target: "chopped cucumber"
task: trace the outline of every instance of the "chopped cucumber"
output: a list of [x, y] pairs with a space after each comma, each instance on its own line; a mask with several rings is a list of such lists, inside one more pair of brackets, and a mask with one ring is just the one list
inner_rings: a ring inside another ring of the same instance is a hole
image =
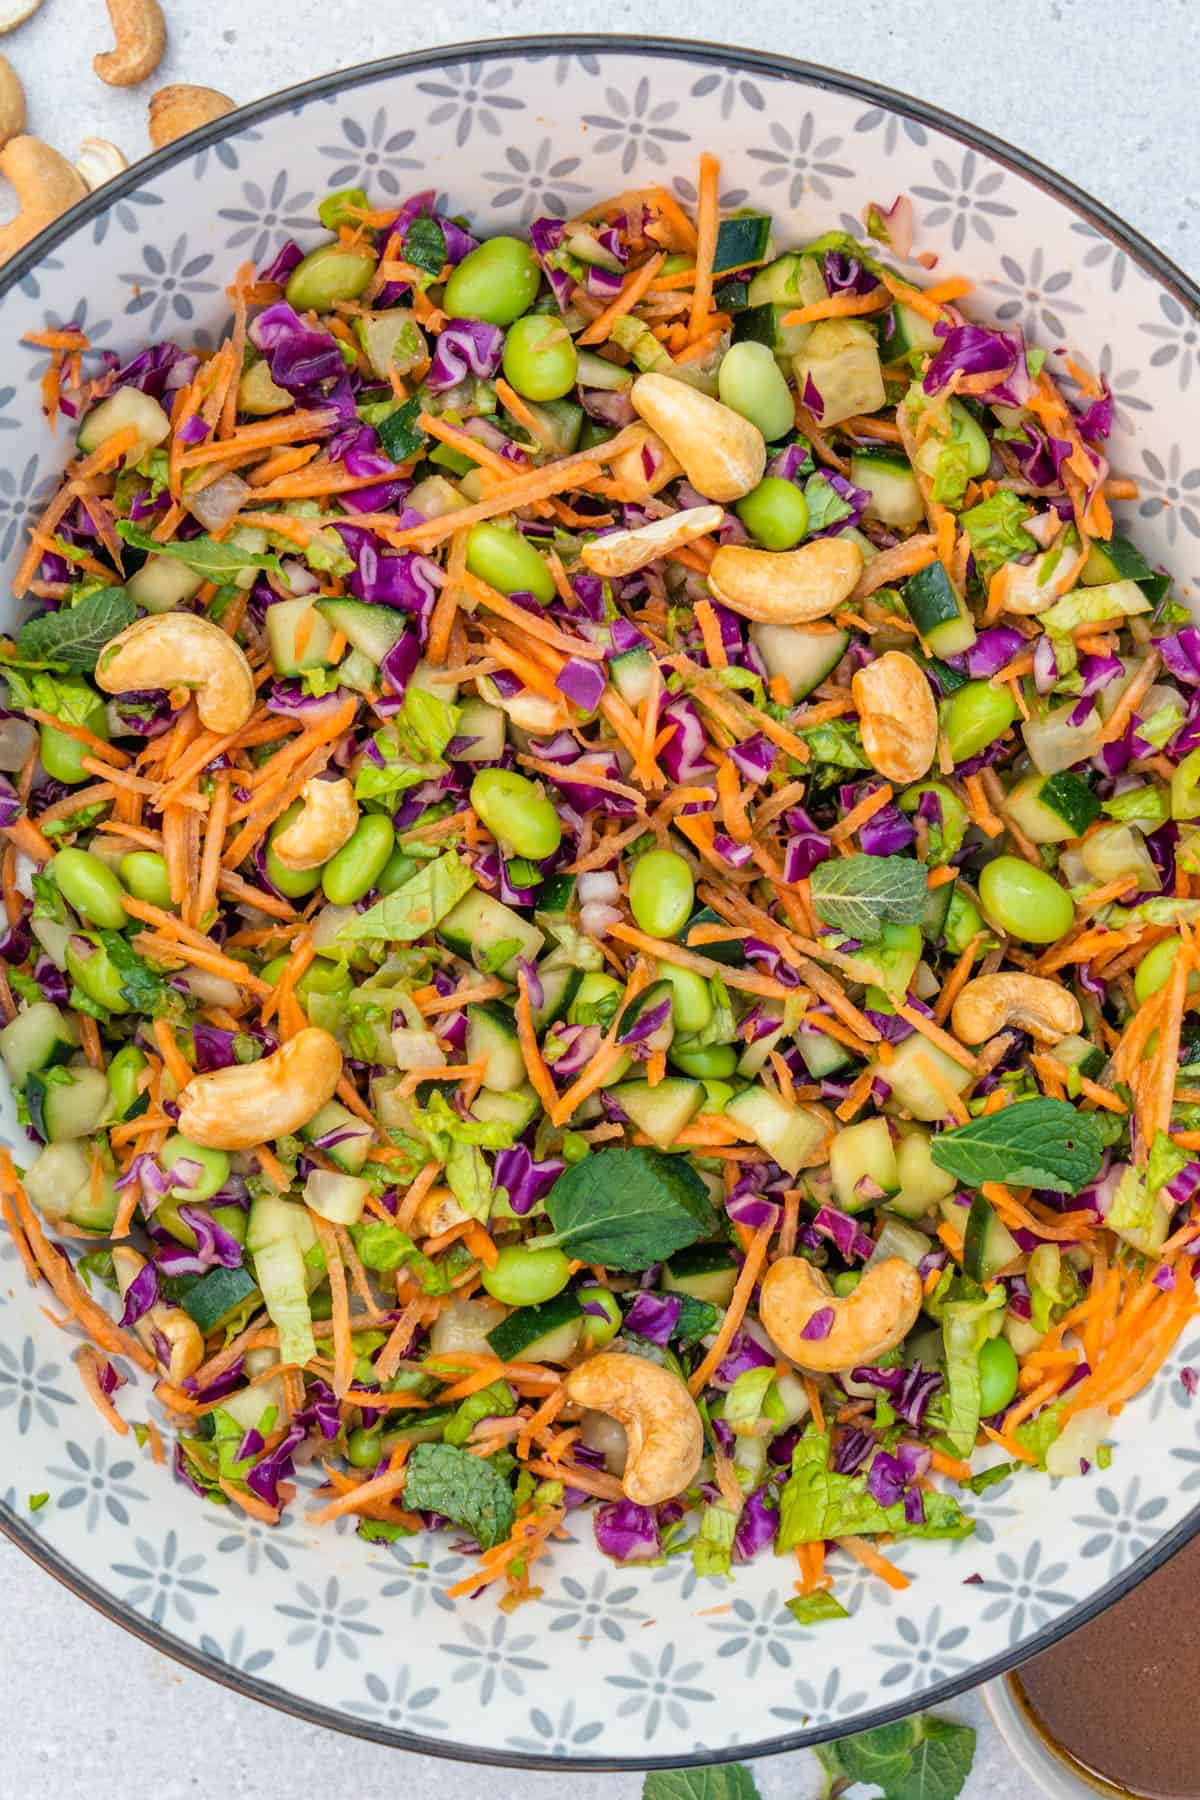
[[792, 309], [820, 302], [828, 298], [822, 265], [817, 257], [791, 252], [777, 258], [754, 274], [749, 283], [747, 297], [751, 308], [769, 303]]
[[675, 1253], [663, 1268], [662, 1286], [665, 1290], [681, 1293], [723, 1307], [729, 1304], [738, 1275], [738, 1264], [729, 1248], [723, 1245], [703, 1243], [689, 1246]]
[[[315, 603], [317, 612], [332, 632], [341, 632], [353, 648], [366, 656], [377, 666], [403, 635], [409, 615], [386, 606], [372, 605], [348, 599], [323, 599]], [[268, 610], [268, 626], [271, 614], [278, 610], [277, 605]]]
[[340, 1102], [331, 1099], [302, 1129], [300, 1135], [307, 1142], [313, 1143], [336, 1132], [336, 1140], [322, 1146], [326, 1155], [348, 1174], [356, 1175], [362, 1170], [375, 1137], [374, 1131]]
[[627, 1081], [606, 1090], [622, 1107], [634, 1125], [649, 1137], [660, 1150], [670, 1150], [677, 1144], [680, 1132], [703, 1107], [705, 1094], [702, 1083], [682, 1077], [667, 1077], [653, 1087], [643, 1081]]
[[512, 1010], [495, 999], [467, 1006], [467, 1060], [483, 1065], [482, 1084], [488, 1091], [510, 1093], [526, 1084], [527, 1074]]
[[1154, 572], [1139, 550], [1123, 536], [1115, 535], [1107, 541], [1097, 540], [1091, 543], [1080, 576], [1081, 583], [1086, 586], [1100, 586], [1124, 580], [1139, 582], [1150, 578]]
[[170, 611], [193, 597], [203, 584], [204, 577], [201, 572], [191, 569], [175, 557], [151, 554], [129, 578], [126, 585], [129, 597], [148, 612], [159, 613]]
[[891, 1210], [904, 1218], [913, 1219], [924, 1217], [936, 1207], [939, 1201], [955, 1191], [956, 1179], [932, 1162], [931, 1135], [917, 1126], [903, 1130], [896, 1148], [896, 1161], [900, 1187], [889, 1203]]
[[563, 1362], [572, 1353], [578, 1341], [584, 1316], [582, 1306], [575, 1293], [568, 1290], [539, 1305], [518, 1308], [486, 1334], [488, 1345], [501, 1361]]
[[670, 1008], [663, 1022], [639, 1042], [650, 1053], [669, 1049], [675, 1035], [674, 1016], [675, 995], [672, 984], [661, 979], [652, 983], [628, 1005], [621, 1016], [619, 1032], [622, 1036], [645, 1016], [667, 1003]]
[[125, 386], [102, 401], [87, 414], [78, 431], [77, 438], [79, 449], [87, 454], [93, 452], [116, 433], [132, 427], [139, 436], [124, 455], [125, 466], [130, 467], [165, 440], [170, 432], [170, 420], [165, 410], [153, 397], [132, 386]]
[[911, 1037], [894, 1046], [892, 1060], [886, 1064], [879, 1062], [872, 1065], [874, 1075], [890, 1086], [892, 1093], [888, 1105], [906, 1111], [918, 1120], [929, 1122], [940, 1120], [946, 1115], [946, 1102], [939, 1088], [929, 1078], [921, 1064], [928, 1063], [939, 1077], [957, 1093], [961, 1093], [972, 1080], [972, 1074], [917, 1032]]
[[802, 400], [810, 382], [821, 398], [821, 407], [812, 409], [824, 431], [851, 416], [878, 412], [885, 404], [886, 394], [875, 336], [870, 326], [857, 319], [833, 319], [816, 323], [802, 351], [795, 358], [793, 364], [797, 393]]
[[502, 1123], [510, 1126], [516, 1137], [540, 1114], [541, 1105], [532, 1087], [526, 1085], [502, 1094], [483, 1088], [472, 1103], [471, 1112], [477, 1119]]
[[793, 1176], [819, 1156], [828, 1134], [828, 1126], [819, 1115], [803, 1107], [791, 1107], [762, 1086], [751, 1086], [727, 1101], [725, 1113], [752, 1133], [755, 1140], [788, 1174]]
[[544, 933], [506, 905], [474, 888], [458, 902], [437, 926], [437, 934], [447, 947], [469, 960], [481, 971], [500, 974], [506, 979], [514, 979], [518, 957], [535, 961], [545, 942]]
[[1057, 1061], [1068, 1071], [1090, 1079], [1096, 1078], [1104, 1067], [1107, 1059], [1106, 1054], [1101, 1048], [1082, 1036], [1070, 1034], [1044, 1052]]
[[852, 1213], [873, 1207], [883, 1198], [898, 1191], [900, 1184], [896, 1157], [887, 1120], [878, 1117], [845, 1127], [834, 1137], [830, 1150], [830, 1171], [841, 1210]]
[[990, 1203], [980, 1194], [975, 1194], [971, 1205], [964, 1234], [963, 1261], [964, 1274], [979, 1283], [989, 1281], [1021, 1254], [1019, 1245], [995, 1212]]
[[939, 657], [961, 653], [971, 648], [976, 638], [975, 625], [962, 597], [957, 591], [941, 562], [933, 562], [909, 578], [904, 588], [905, 605], [928, 653]]
[[897, 302], [891, 310], [892, 328], [890, 333], [881, 333], [881, 341], [885, 358], [889, 363], [914, 352], [924, 355], [932, 355], [942, 348], [942, 339], [936, 335], [932, 322], [902, 302]]
[[782, 321], [793, 308], [787, 305], [764, 304], [749, 306], [737, 313], [734, 321], [733, 342], [753, 341], [762, 343], [773, 351], [785, 372], [789, 372], [792, 359], [802, 351], [810, 336], [813, 328], [811, 324], [784, 325]]
[[455, 735], [460, 740], [473, 739], [466, 748], [454, 750], [456, 761], [482, 762], [489, 763], [498, 761], [503, 754], [507, 720], [501, 710], [476, 697], [469, 697], [462, 702]]
[[924, 517], [924, 507], [919, 486], [910, 464], [905, 457], [889, 450], [857, 450], [851, 457], [850, 480], [856, 486], [868, 492], [871, 498], [866, 510], [872, 516], [889, 525], [905, 528], [918, 524]]
[[622, 391], [632, 386], [633, 376], [629, 369], [585, 349], [577, 349], [576, 378], [580, 387], [610, 391]]
[[1099, 815], [1102, 805], [1084, 778], [1068, 771], [1062, 771], [1047, 777], [1036, 772], [1018, 782], [1006, 797], [1005, 809], [1035, 845], [1062, 842], [1081, 836]]
[[742, 215], [723, 220], [718, 228], [712, 268], [714, 276], [764, 262], [770, 253], [771, 219], [769, 215]]
[[532, 1009], [533, 1022], [536, 1030], [541, 1033], [551, 1024], [564, 1016], [583, 979], [583, 972], [574, 965], [566, 963], [558, 964], [540, 964], [538, 971], [543, 996], [541, 1005]]
[[402, 376], [422, 362], [427, 354], [426, 339], [412, 311], [396, 307], [377, 314], [369, 313], [360, 316], [354, 323], [354, 328], [373, 372], [381, 381], [388, 381], [393, 373]]
[[849, 632], [836, 628], [755, 623], [750, 626], [750, 637], [771, 679], [780, 675], [788, 684], [791, 700], [795, 702], [805, 697], [832, 673], [844, 655], [849, 639]]
[[29, 1006], [0, 1031], [0, 1054], [13, 1086], [20, 1086], [30, 1073], [67, 1062], [78, 1052], [78, 1028], [52, 1003], [38, 1000]]
[[25, 1093], [32, 1124], [50, 1142], [86, 1137], [99, 1127], [109, 1109], [110, 1097], [107, 1079], [102, 1072], [81, 1064], [70, 1071], [70, 1080], [44, 1081], [38, 1073], [30, 1073], [25, 1082]]
[[281, 676], [296, 675], [306, 670], [324, 666], [335, 630], [316, 608], [310, 597], [303, 596], [292, 600], [276, 602], [266, 610], [266, 626], [272, 660], [276, 673]]
[[796, 1034], [796, 1045], [811, 1077], [817, 1081], [846, 1067], [852, 1060], [851, 1053], [839, 1041], [818, 1029], [805, 1029]]
[[619, 694], [630, 706], [640, 707], [653, 685], [655, 670], [655, 661], [648, 650], [638, 647], [614, 657], [609, 666], [610, 677]]
[[258, 1290], [254, 1279], [245, 1268], [228, 1269], [219, 1267], [207, 1271], [184, 1295], [180, 1303], [205, 1337], [222, 1328], [245, 1307]]
[[366, 1199], [370, 1192], [370, 1184], [367, 1180], [348, 1174], [318, 1168], [310, 1171], [303, 1190], [303, 1202], [313, 1213], [334, 1224], [347, 1227], [359, 1223]]

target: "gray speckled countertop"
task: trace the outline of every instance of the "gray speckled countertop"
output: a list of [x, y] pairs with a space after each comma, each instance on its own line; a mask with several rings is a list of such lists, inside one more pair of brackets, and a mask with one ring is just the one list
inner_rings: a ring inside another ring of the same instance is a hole
[[[762, 0], [736, 15], [720, 0], [691, 0], [684, 19], [669, 16], [639, 0], [580, 0], [569, 10], [546, 0], [477, 0], [467, 12], [356, 0], [165, 0], [172, 36], [165, 64], [141, 90], [106, 89], [92, 76], [91, 56], [111, 42], [100, 0], [46, 0], [39, 13], [1, 45], [27, 86], [31, 129], [72, 156], [83, 135], [112, 138], [131, 159], [147, 150], [146, 103], [151, 88], [175, 80], [214, 85], [245, 101], [328, 68], [449, 40], [561, 29], [657, 30], [776, 49], [887, 82], [976, 121], [1059, 169], [1131, 221], [1186, 269], [1200, 266], [1200, 116], [1195, 105], [1200, 53], [1193, 0], [1142, 0], [1135, 32], [1126, 0], [1013, 0], [968, 9], [936, 0], [858, 0], [851, 6], [799, 7], [786, 0]], [[0, 1617], [3, 1621], [6, 1730], [0, 1736], [0, 1796], [13, 1800], [109, 1800], [118, 1793], [176, 1800], [217, 1790], [241, 1800], [272, 1800], [286, 1789], [363, 1796], [401, 1784], [434, 1800], [473, 1800], [484, 1785], [494, 1800], [557, 1800], [567, 1784], [561, 1775], [487, 1771], [397, 1753], [309, 1726], [245, 1700], [161, 1657], [77, 1601], [5, 1542], [0, 1542]], [[1024, 1800], [1030, 1789], [973, 1695], [946, 1710], [979, 1728], [978, 1752], [964, 1800]], [[822, 1786], [814, 1757], [803, 1753], [764, 1761], [755, 1770], [765, 1800], [811, 1800]], [[572, 1800], [636, 1800], [639, 1776], [572, 1775]]]

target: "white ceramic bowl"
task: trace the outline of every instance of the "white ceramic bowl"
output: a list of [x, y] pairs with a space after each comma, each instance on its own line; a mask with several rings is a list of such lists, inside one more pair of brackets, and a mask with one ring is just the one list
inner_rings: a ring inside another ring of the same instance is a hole
[[[976, 1537], [954, 1545], [901, 1543], [894, 1558], [915, 1580], [902, 1594], [845, 1571], [850, 1621], [802, 1630], [785, 1610], [793, 1569], [762, 1558], [729, 1585], [696, 1581], [686, 1557], [649, 1572], [621, 1570], [597, 1555], [586, 1516], [539, 1570], [546, 1595], [508, 1618], [487, 1599], [451, 1605], [442, 1591], [465, 1567], [441, 1540], [370, 1548], [351, 1529], [312, 1531], [299, 1504], [276, 1533], [195, 1499], [132, 1444], [112, 1437], [79, 1393], [70, 1342], [48, 1322], [6, 1245], [0, 1281], [0, 1527], [84, 1598], [189, 1665], [310, 1719], [427, 1751], [514, 1763], [559, 1760], [610, 1768], [784, 1749], [895, 1716], [995, 1674], [1115, 1596], [1200, 1525], [1199, 1417], [1177, 1368], [1200, 1357], [1200, 1336], [1191, 1333], [1151, 1391], [1121, 1417], [1112, 1468], [1069, 1483], [1018, 1476], [979, 1499]], [[1200, 570], [1200, 477], [1193, 428], [1200, 295], [1160, 254], [1067, 184], [969, 125], [865, 82], [767, 54], [658, 42], [568, 37], [448, 48], [334, 74], [248, 107], [140, 164], [77, 207], [2, 272], [0, 331], [9, 351], [0, 398], [0, 560], [10, 566], [66, 452], [39, 413], [40, 358], [20, 342], [26, 332], [76, 318], [93, 340], [125, 353], [162, 336], [215, 338], [226, 318], [222, 287], [244, 257], [265, 262], [285, 237], [313, 238], [323, 190], [364, 183], [380, 203], [432, 186], [487, 230], [509, 230], [634, 185], [663, 182], [691, 201], [701, 148], [721, 156], [723, 202], [773, 210], [782, 244], [859, 221], [863, 206], [909, 192], [917, 213], [917, 248], [976, 281], [979, 314], [1021, 324], [1050, 351], [1069, 343], [1112, 381], [1118, 405], [1113, 464], [1142, 483], [1135, 533], [1189, 587]], [[31, 1516], [26, 1498], [45, 1490], [51, 1501]], [[153, 1408], [124, 1395], [127, 1417]]]

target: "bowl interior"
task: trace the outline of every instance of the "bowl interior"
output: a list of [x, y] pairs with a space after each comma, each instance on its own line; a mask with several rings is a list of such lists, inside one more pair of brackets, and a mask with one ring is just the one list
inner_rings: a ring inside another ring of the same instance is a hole
[[[1154, 1385], [1116, 1424], [1112, 1465], [1075, 1482], [1013, 1476], [974, 1501], [978, 1531], [962, 1543], [897, 1544], [893, 1558], [913, 1582], [898, 1594], [845, 1568], [837, 1587], [852, 1619], [805, 1630], [784, 1609], [794, 1574], [786, 1560], [759, 1559], [729, 1585], [695, 1578], [687, 1555], [647, 1570], [619, 1569], [595, 1552], [586, 1515], [544, 1564], [543, 1594], [510, 1618], [485, 1599], [453, 1604], [442, 1593], [468, 1566], [443, 1540], [364, 1545], [348, 1519], [318, 1531], [305, 1524], [305, 1491], [277, 1532], [193, 1499], [129, 1439], [113, 1438], [86, 1403], [70, 1362], [74, 1344], [45, 1320], [6, 1240], [0, 1248], [0, 1525], [83, 1593], [175, 1654], [306, 1716], [430, 1751], [512, 1761], [564, 1759], [608, 1767], [786, 1747], [907, 1710], [1002, 1667], [1118, 1592], [1194, 1528], [1200, 1476], [1195, 1407], [1178, 1369], [1200, 1358], [1200, 1333], [1189, 1333]], [[539, 213], [563, 217], [608, 194], [660, 183], [692, 202], [700, 149], [720, 155], [723, 206], [770, 210], [781, 247], [836, 227], [858, 233], [866, 204], [913, 196], [919, 251], [977, 284], [969, 310], [1024, 329], [1052, 355], [1067, 346], [1111, 382], [1117, 404], [1111, 463], [1142, 486], [1127, 525], [1190, 593], [1200, 572], [1200, 471], [1189, 457], [1196, 295], [1161, 258], [1032, 167], [954, 122], [850, 80], [753, 53], [611, 40], [557, 40], [429, 53], [327, 79], [249, 109], [140, 167], [85, 205], [15, 266], [0, 302], [9, 371], [0, 390], [0, 561], [11, 570], [67, 450], [39, 413], [40, 360], [23, 334], [76, 319], [94, 344], [127, 353], [162, 336], [216, 342], [228, 311], [222, 289], [240, 261], [266, 262], [286, 237], [315, 238], [317, 203], [326, 189], [364, 184], [379, 205], [427, 188], [489, 232], [521, 230]], [[148, 1393], [125, 1394], [127, 1418], [154, 1416]], [[42, 1491], [51, 1501], [31, 1516], [26, 1497]], [[5, 1096], [4, 1132], [14, 1142], [15, 1118]]]

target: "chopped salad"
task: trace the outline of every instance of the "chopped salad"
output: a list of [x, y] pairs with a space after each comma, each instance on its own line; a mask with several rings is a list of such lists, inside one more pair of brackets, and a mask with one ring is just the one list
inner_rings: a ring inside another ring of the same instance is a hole
[[[702, 157], [694, 218], [661, 186], [486, 240], [424, 193], [380, 209], [359, 189], [324, 199], [325, 242], [237, 270], [218, 349], [157, 342], [124, 363], [70, 326], [45, 331], [44, 409], [74, 441], [60, 487], [34, 528], [13, 586], [33, 612], [1, 650], [1, 1051], [24, 1133], [2, 1170], [3, 1212], [31, 1281], [47, 1284], [76, 1336], [79, 1377], [112, 1430], [140, 1439], [199, 1498], [274, 1525], [315, 1479], [317, 1521], [353, 1515], [372, 1541], [441, 1528], [479, 1554], [455, 1595], [495, 1588], [509, 1607], [539, 1591], [537, 1558], [585, 1505], [601, 1551], [624, 1564], [688, 1555], [707, 1577], [771, 1552], [791, 1559], [798, 1618], [843, 1617], [835, 1579], [851, 1557], [897, 1588], [896, 1540], [967, 1535], [993, 1481], [1104, 1467], [1114, 1416], [1156, 1373], [1197, 1308], [1200, 992], [1200, 632], [1109, 510], [1137, 487], [1108, 469], [1113, 397], [1083, 366], [968, 318], [969, 281], [914, 282], [892, 266], [912, 251], [909, 203], [867, 208], [863, 242], [837, 231], [790, 249], [788, 219], [718, 212], [718, 164]], [[155, 1421], [127, 1418], [130, 1369], [154, 1378]]]

